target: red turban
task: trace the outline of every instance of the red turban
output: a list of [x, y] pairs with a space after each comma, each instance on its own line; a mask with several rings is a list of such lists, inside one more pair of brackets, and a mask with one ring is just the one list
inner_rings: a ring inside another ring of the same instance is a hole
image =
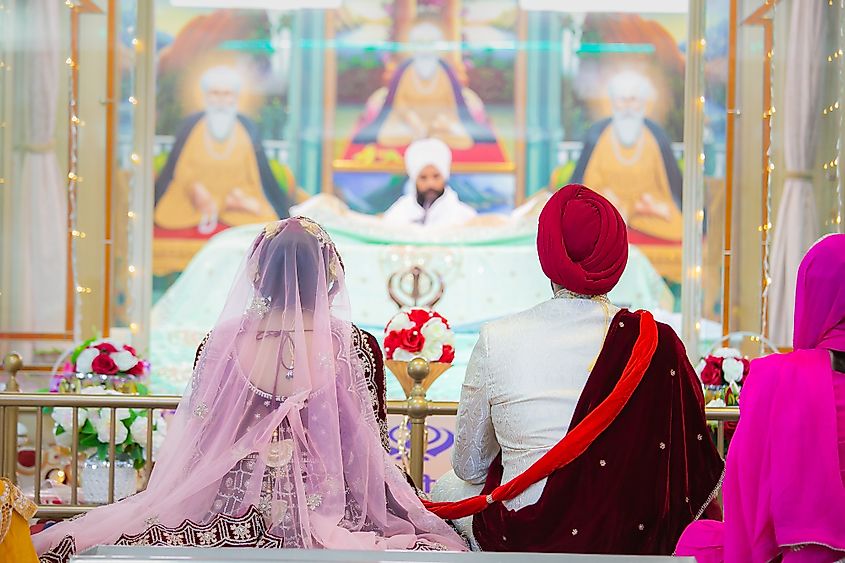
[[618, 211], [608, 200], [583, 185], [572, 184], [562, 188], [551, 197], [540, 214], [537, 244], [539, 258], [543, 271], [550, 280], [572, 292], [585, 295], [598, 295], [607, 293], [617, 284], [626, 266], [628, 255], [628, 245], [626, 225]]

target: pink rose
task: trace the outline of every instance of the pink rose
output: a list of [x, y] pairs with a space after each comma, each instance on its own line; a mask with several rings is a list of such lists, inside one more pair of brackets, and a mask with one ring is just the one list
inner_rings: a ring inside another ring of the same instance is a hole
[[117, 365], [108, 353], [101, 353], [92, 361], [92, 371], [97, 374], [113, 375], [118, 373], [119, 370]]

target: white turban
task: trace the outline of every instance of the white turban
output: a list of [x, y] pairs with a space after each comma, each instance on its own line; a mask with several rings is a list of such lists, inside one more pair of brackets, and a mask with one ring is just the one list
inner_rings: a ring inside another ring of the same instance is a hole
[[422, 170], [427, 166], [431, 165], [435, 167], [445, 179], [449, 179], [452, 159], [452, 153], [447, 144], [438, 139], [432, 138], [416, 141], [409, 146], [404, 155], [406, 171], [411, 181], [415, 182]]

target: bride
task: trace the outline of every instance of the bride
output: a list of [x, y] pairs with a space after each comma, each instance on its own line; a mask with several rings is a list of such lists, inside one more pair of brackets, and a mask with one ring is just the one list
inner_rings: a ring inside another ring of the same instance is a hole
[[321, 227], [308, 219], [295, 218], [270, 224], [256, 239], [235, 281], [221, 315], [201, 353], [190, 384], [169, 426], [169, 433], [146, 490], [123, 501], [91, 511], [83, 517], [48, 528], [32, 538], [42, 561], [64, 561], [72, 554], [100, 544], [194, 546], [465, 550], [465, 545], [446, 523], [427, 511], [381, 446], [370, 394], [352, 343], [353, 333], [343, 269], [333, 243]]

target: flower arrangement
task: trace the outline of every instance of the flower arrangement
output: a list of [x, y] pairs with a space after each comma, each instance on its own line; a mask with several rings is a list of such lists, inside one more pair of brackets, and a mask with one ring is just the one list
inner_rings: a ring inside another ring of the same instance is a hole
[[750, 368], [750, 361], [742, 356], [738, 349], [731, 348], [721, 348], [716, 350], [701, 361], [695, 370], [704, 386], [707, 406], [734, 406], [738, 404], [742, 382], [749, 372]]
[[[145, 410], [117, 408], [116, 413], [115, 439], [116, 447], [116, 457], [124, 456], [130, 459], [136, 470], [142, 468], [146, 460], [149, 421]], [[100, 460], [107, 461], [111, 426], [111, 409], [103, 408], [80, 408], [77, 410], [79, 450], [91, 456], [96, 455]], [[44, 409], [54, 420], [54, 434], [58, 445], [68, 448], [72, 446], [73, 411], [70, 406]], [[153, 456], [156, 456], [166, 434], [166, 421], [160, 413], [153, 421]], [[100, 394], [123, 395], [123, 393], [99, 387], [89, 387], [84, 389], [85, 394]]]
[[454, 345], [454, 335], [447, 320], [439, 314], [430, 310], [419, 308], [414, 308], [409, 310], [398, 313], [386, 326], [384, 343], [385, 353], [388, 360], [409, 361], [417, 357], [421, 357], [431, 362], [450, 364], [454, 361], [455, 354]]
[[126, 392], [146, 394], [146, 387], [140, 382], [149, 372], [149, 363], [139, 358], [137, 352], [132, 346], [107, 339], [89, 339], [75, 348], [61, 370], [51, 379], [50, 392], [66, 392], [93, 385]]

